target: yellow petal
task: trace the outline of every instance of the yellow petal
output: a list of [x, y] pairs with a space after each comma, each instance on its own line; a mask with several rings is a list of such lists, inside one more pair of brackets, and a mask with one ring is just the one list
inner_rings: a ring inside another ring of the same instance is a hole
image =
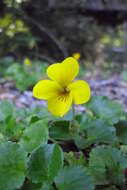
[[88, 83], [82, 80], [78, 80], [78, 81], [71, 83], [68, 87], [68, 88], [71, 92], [71, 94], [73, 98], [74, 103], [77, 104], [82, 104], [86, 102], [90, 99], [90, 88]]
[[33, 91], [33, 96], [39, 99], [42, 99], [47, 100], [47, 99], [52, 97], [52, 96], [56, 95], [57, 91], [58, 93], [61, 88], [56, 82], [49, 80], [42, 80], [40, 81], [34, 86]]
[[48, 67], [47, 72], [48, 77], [53, 80], [58, 82], [61, 85], [65, 87], [66, 86], [74, 80], [74, 79], [77, 75], [79, 71], [79, 67], [78, 63], [74, 58], [70, 57], [67, 58], [61, 63], [52, 64], [52, 65]]
[[48, 99], [47, 104], [48, 110], [55, 116], [59, 116], [61, 117], [67, 113], [71, 107], [72, 101], [72, 97], [69, 95], [59, 95], [61, 96], [56, 95], [55, 97]]

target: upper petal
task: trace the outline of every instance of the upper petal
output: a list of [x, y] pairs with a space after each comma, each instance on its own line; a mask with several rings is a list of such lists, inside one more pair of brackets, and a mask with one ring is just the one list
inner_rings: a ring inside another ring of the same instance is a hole
[[61, 95], [59, 96], [57, 95], [53, 97], [49, 99], [48, 98], [47, 104], [48, 110], [55, 116], [59, 116], [61, 117], [67, 113], [71, 107], [72, 102], [72, 98], [71, 95]]
[[46, 99], [50, 98], [56, 94], [61, 90], [61, 88], [56, 82], [49, 80], [43, 80], [39, 81], [34, 87], [33, 90], [33, 96], [39, 99], [41, 99], [48, 100]]
[[68, 57], [70, 58], [67, 58], [61, 63], [52, 64], [52, 65], [48, 67], [47, 72], [48, 77], [53, 80], [58, 82], [60, 85], [65, 86], [66, 86], [74, 80], [74, 79], [78, 74], [79, 70], [79, 66], [77, 61], [72, 57]]
[[76, 81], [72, 83], [68, 86], [68, 88], [70, 91], [73, 98], [74, 103], [77, 104], [82, 104], [86, 102], [90, 99], [90, 88], [88, 83], [82, 80], [77, 80], [79, 81]]

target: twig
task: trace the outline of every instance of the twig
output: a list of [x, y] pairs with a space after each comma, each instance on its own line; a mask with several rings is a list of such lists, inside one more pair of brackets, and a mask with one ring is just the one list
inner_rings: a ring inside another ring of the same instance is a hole
[[41, 25], [36, 21], [32, 18], [26, 15], [23, 15], [24, 20], [26, 20], [39, 28], [39, 30], [43, 32], [44, 33], [46, 33], [49, 38], [53, 41], [62, 53], [63, 53], [64, 57], [67, 57], [68, 55], [67, 51], [66, 50], [64, 46], [63, 48], [63, 46], [60, 42], [54, 35], [53, 33], [48, 30], [48, 29]]
[[37, 56], [37, 57], [46, 61], [49, 63], [54, 63], [56, 61], [54, 60], [53, 59], [48, 57], [44, 55], [42, 55], [38, 53], [35, 54], [35, 53], [32, 54]]

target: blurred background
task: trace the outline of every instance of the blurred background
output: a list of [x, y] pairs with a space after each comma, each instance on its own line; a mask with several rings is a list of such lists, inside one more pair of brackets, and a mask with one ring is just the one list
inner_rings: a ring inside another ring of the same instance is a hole
[[34, 84], [40, 79], [45, 77], [45, 72], [48, 65], [52, 63], [61, 61], [68, 56], [72, 56], [80, 62], [80, 70], [79, 77], [88, 81], [94, 94], [104, 95], [119, 101], [127, 108], [127, 0], [45, 0], [0, 0], [0, 100], [3, 99], [9, 98], [15, 101], [18, 107], [29, 103], [28, 99], [32, 98], [31, 90]]

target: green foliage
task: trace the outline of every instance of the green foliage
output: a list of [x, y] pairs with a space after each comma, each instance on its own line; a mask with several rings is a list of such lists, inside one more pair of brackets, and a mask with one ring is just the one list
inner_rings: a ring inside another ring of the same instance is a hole
[[68, 121], [55, 121], [50, 124], [49, 133], [50, 137], [54, 139], [65, 140], [70, 140], [72, 139], [72, 135], [70, 131], [69, 130], [70, 122]]
[[18, 124], [15, 117], [8, 117], [4, 122], [0, 122], [0, 130], [4, 135], [4, 136], [9, 138], [10, 139], [12, 138], [16, 140], [21, 134], [22, 133], [20, 123], [18, 126]]
[[[97, 96], [91, 98], [91, 101], [87, 104], [85, 112], [79, 113], [75, 116], [75, 120], [72, 121], [72, 113], [71, 111], [62, 119], [55, 118], [49, 115], [47, 109], [40, 107], [17, 109], [8, 101], [0, 102], [0, 190], [95, 190], [127, 190], [127, 173], [126, 175], [127, 165], [127, 116], [125, 116], [121, 105], [105, 97]], [[109, 70], [113, 69], [113, 46], [118, 49], [123, 45], [123, 26], [110, 28], [102, 27], [98, 25], [93, 17], [86, 17], [82, 14], [77, 14], [84, 9], [84, 0], [71, 0], [71, 9], [69, 1], [61, 2], [63, 1], [43, 0], [26, 0], [1, 0], [0, 3], [0, 63], [0, 77], [6, 75], [5, 79], [0, 79], [3, 82], [8, 79], [13, 81], [17, 89], [22, 91], [31, 89], [44, 75], [48, 65], [38, 59], [50, 60], [50, 56], [54, 59], [61, 60], [61, 56], [66, 57], [64, 50], [71, 55], [78, 50], [81, 54], [81, 58], [86, 57], [85, 67], [94, 70], [92, 63], [98, 61], [98, 57], [102, 59], [102, 62], [108, 61], [108, 64], [103, 66]], [[127, 82], [127, 73], [125, 69], [120, 77]], [[30, 65], [25, 65], [25, 61], [22, 60], [26, 57], [30, 57]], [[118, 58], [123, 61], [127, 57], [117, 53]], [[81, 67], [80, 74], [83, 78], [86, 73]], [[65, 6], [64, 11], [60, 8]], [[114, 65], [118, 69], [117, 64]], [[62, 45], [66, 46], [63, 49]]]
[[85, 157], [83, 153], [84, 152], [77, 152], [75, 153], [71, 151], [72, 152], [67, 153], [66, 151], [64, 154], [65, 162], [67, 165], [71, 165], [76, 166], [81, 165], [86, 166], [86, 162]]
[[80, 166], [68, 166], [70, 167], [66, 167], [60, 170], [58, 175], [55, 180], [56, 185], [59, 190], [78, 190], [76, 189], [83, 190], [94, 190], [93, 180], [92, 179], [89, 175], [86, 169]]
[[120, 185], [126, 182], [125, 181], [124, 171], [127, 166], [127, 159], [124, 154], [117, 149], [112, 147], [106, 146], [98, 146], [91, 151], [89, 161], [89, 170], [91, 174], [94, 178], [96, 184], [101, 184], [99, 185], [106, 184], [115, 184]]
[[28, 88], [35, 84], [37, 80], [36, 76], [28, 72], [25, 67], [20, 66], [22, 65], [17, 64], [13, 64], [13, 65], [9, 67], [8, 72], [8, 74], [7, 72], [8, 76], [12, 78], [16, 83], [16, 88], [21, 91], [23, 91]]
[[30, 60], [31, 64], [29, 67], [28, 67], [24, 65], [16, 63], [12, 64], [7, 70], [7, 76], [13, 80], [14, 80], [16, 87], [18, 90], [23, 91], [32, 87], [40, 80], [45, 71], [47, 67], [47, 64], [35, 61], [34, 65]]
[[[92, 98], [92, 99], [87, 106], [85, 113], [75, 115], [75, 119], [72, 123], [71, 111], [68, 116], [63, 118], [63, 120], [58, 118], [56, 119], [48, 114], [47, 109], [40, 106], [34, 107], [27, 109], [16, 109], [10, 101], [2, 101], [0, 104], [0, 190], [55, 190], [53, 189], [62, 190], [75, 190], [79, 189], [84, 190], [117, 190], [118, 188], [125, 189], [126, 180], [125, 176], [127, 165], [127, 123], [126, 118], [123, 114], [123, 109], [115, 102], [104, 97], [97, 97]], [[104, 110], [100, 108], [103, 106]]]
[[25, 151], [30, 152], [37, 148], [38, 147], [43, 144], [46, 144], [48, 140], [48, 130], [47, 121], [43, 120], [38, 120], [40, 121], [35, 122], [29, 126], [27, 127], [26, 128], [23, 132], [23, 134], [20, 141], [20, 144], [24, 147]]
[[0, 77], [5, 77], [7, 68], [12, 64], [14, 63], [14, 59], [12, 57], [6, 56], [8, 57], [1, 58], [0, 61]]
[[0, 103], [0, 121], [3, 121], [7, 119], [8, 117], [13, 115], [14, 109], [12, 103], [8, 101], [4, 101]]
[[91, 123], [89, 126], [86, 126], [87, 138], [90, 143], [96, 143], [100, 142], [105, 143], [111, 143], [115, 141], [115, 128], [113, 126], [109, 125], [102, 120], [96, 120], [92, 122]]
[[19, 135], [20, 137], [21, 131], [20, 125], [18, 125], [16, 120], [13, 104], [11, 102], [7, 101], [4, 101], [0, 103], [0, 131], [3, 135], [4, 133], [4, 136], [11, 138], [12, 137], [17, 138]]
[[105, 121], [112, 125], [113, 124], [117, 123], [120, 119], [123, 114], [123, 107], [118, 103], [114, 101], [110, 100], [106, 97], [100, 96], [94, 96], [94, 98], [93, 96], [87, 106], [93, 113], [95, 117], [100, 118]]
[[123, 120], [119, 121], [116, 125], [116, 132], [120, 142], [123, 144], [127, 145], [127, 120]]
[[47, 144], [49, 145], [44, 145], [39, 148], [32, 153], [30, 158], [27, 170], [28, 176], [34, 183], [38, 183], [43, 182], [51, 183], [61, 167], [62, 167], [63, 163], [63, 154], [61, 148], [56, 144]]
[[18, 144], [10, 142], [4, 142], [0, 144], [0, 190], [13, 190], [17, 188], [20, 188], [23, 183], [25, 179], [25, 173], [24, 175], [26, 163], [26, 154], [24, 151]]
[[96, 143], [97, 144], [102, 143], [109, 144], [113, 144], [117, 141], [115, 129], [113, 126], [100, 119], [92, 119], [88, 121], [88, 117], [85, 121], [81, 122], [81, 127], [79, 133], [74, 136], [74, 139], [77, 146], [82, 149], [88, 147], [92, 144]]

